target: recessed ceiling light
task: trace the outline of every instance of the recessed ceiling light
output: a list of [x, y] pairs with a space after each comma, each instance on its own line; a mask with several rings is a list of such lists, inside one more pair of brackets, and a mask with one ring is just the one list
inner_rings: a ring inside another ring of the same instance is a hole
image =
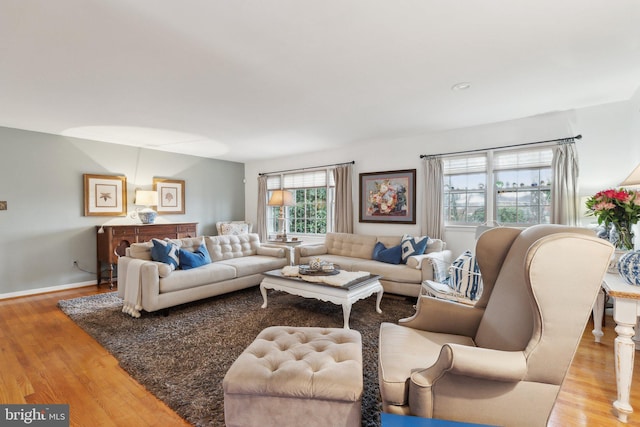
[[471, 87], [471, 83], [469, 82], [461, 82], [454, 84], [450, 89], [456, 91], [469, 89]]

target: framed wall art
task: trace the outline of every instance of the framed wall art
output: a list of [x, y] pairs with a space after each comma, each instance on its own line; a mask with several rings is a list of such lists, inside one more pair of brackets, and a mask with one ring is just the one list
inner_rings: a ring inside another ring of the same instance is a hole
[[393, 223], [416, 224], [416, 169], [366, 173], [360, 173], [359, 190], [359, 222]]
[[175, 180], [159, 178], [153, 178], [154, 190], [158, 191], [158, 203], [156, 211], [160, 214], [185, 214], [185, 180]]
[[125, 176], [102, 175], [84, 174], [84, 216], [126, 216], [127, 212], [127, 201], [126, 178]]

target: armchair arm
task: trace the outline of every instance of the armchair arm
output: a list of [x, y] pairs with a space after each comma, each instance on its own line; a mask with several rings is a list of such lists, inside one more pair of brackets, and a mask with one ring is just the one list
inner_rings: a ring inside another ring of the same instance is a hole
[[445, 344], [442, 348], [435, 364], [428, 368], [413, 372], [410, 378], [409, 391], [409, 406], [412, 415], [433, 418], [433, 388], [437, 381], [450, 374], [460, 376], [471, 377], [492, 382], [517, 382], [525, 378], [527, 367], [526, 359], [522, 351], [505, 351], [454, 344]]
[[430, 386], [446, 373], [495, 381], [510, 382], [516, 382], [524, 379], [527, 372], [527, 361], [522, 351], [504, 351], [450, 343], [444, 345], [435, 364], [428, 368], [413, 373], [411, 377], [412, 383], [419, 387]]
[[[418, 301], [415, 314], [411, 317], [399, 320], [399, 324], [416, 329], [434, 332], [460, 335], [470, 337], [474, 337], [482, 317], [484, 313], [484, 309], [469, 305], [423, 295], [418, 297]], [[454, 318], [455, 322], [448, 320]]]

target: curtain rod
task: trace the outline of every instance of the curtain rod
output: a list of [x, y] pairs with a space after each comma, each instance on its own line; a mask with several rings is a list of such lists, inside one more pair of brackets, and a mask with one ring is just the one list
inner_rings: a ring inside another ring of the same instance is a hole
[[300, 168], [285, 170], [276, 171], [261, 173], [258, 174], [259, 176], [268, 175], [279, 173], [298, 171], [302, 171], [312, 169], [317, 169], [329, 167], [334, 166], [338, 166], [350, 164], [355, 164], [355, 161], [351, 160], [353, 161], [348, 162], [333, 164], [318, 166], [312, 167]]
[[470, 150], [427, 155], [422, 153], [419, 158], [434, 157], [448, 155], [463, 154], [467, 153], [480, 152], [485, 152], [491, 150], [524, 146], [531, 145], [546, 143], [556, 142], [563, 143], [569, 143], [574, 142], [582, 138], [580, 134], [573, 137], [556, 139], [541, 141], [518, 144], [496, 147], [481, 149]]

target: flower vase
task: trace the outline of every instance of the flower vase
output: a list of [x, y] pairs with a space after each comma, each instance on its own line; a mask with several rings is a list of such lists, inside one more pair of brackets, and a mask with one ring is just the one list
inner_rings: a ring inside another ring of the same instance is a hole
[[608, 267], [608, 272], [613, 273], [618, 272], [618, 263], [621, 258], [630, 251], [633, 251], [634, 247], [634, 236], [630, 226], [627, 222], [621, 221], [616, 222], [612, 222], [609, 234], [609, 241], [615, 246], [615, 250]]
[[626, 251], [634, 250], [634, 235], [629, 224], [625, 222], [612, 222], [611, 227], [609, 233], [609, 241], [618, 249]]

